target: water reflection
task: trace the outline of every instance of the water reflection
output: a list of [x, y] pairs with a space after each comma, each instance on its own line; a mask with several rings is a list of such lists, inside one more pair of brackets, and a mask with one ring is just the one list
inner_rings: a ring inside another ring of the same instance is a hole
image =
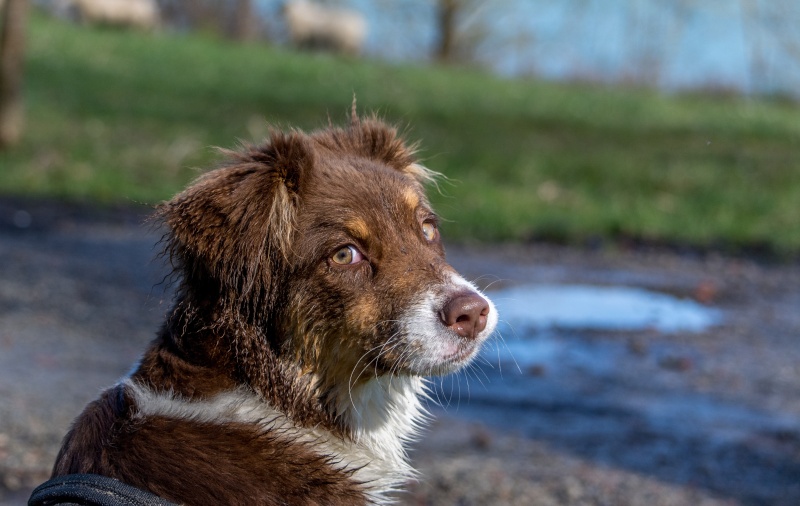
[[585, 343], [578, 347], [572, 346], [551, 330], [556, 329], [576, 330], [631, 331], [652, 329], [663, 333], [686, 332], [699, 332], [722, 322], [721, 312], [692, 301], [644, 289], [619, 286], [565, 285], [540, 284], [520, 286], [490, 293], [498, 309], [502, 321], [498, 331], [503, 337], [502, 346], [488, 348], [485, 353], [493, 359], [504, 361], [515, 361], [523, 367], [532, 364], [555, 363], [590, 366], [594, 369], [614, 363], [614, 355], [626, 353], [625, 344], [616, 342]]
[[502, 320], [519, 332], [521, 329], [557, 327], [575, 329], [625, 330], [654, 329], [666, 333], [682, 331], [699, 332], [720, 322], [721, 316], [719, 312], [690, 300], [681, 299], [665, 294], [637, 288], [616, 286], [564, 285], [532, 285], [511, 288], [491, 293], [492, 299], [498, 307]]

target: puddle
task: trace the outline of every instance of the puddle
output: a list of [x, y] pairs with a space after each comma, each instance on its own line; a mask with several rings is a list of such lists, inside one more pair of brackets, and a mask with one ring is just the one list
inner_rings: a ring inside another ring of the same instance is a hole
[[537, 284], [515, 287], [490, 293], [500, 313], [499, 333], [503, 338], [485, 349], [484, 355], [489, 361], [514, 362], [521, 368], [546, 365], [550, 369], [576, 368], [599, 375], [611, 374], [629, 352], [624, 342], [603, 340], [591, 341], [568, 339], [563, 330], [633, 331], [650, 329], [665, 333], [702, 331], [721, 322], [721, 312], [692, 301], [644, 289], [619, 286]]
[[565, 285], [530, 285], [510, 288], [489, 293], [498, 309], [505, 326], [509, 326], [518, 334], [531, 329], [538, 330], [556, 327], [574, 329], [619, 330], [639, 330], [652, 329], [667, 333], [683, 331], [699, 332], [721, 322], [721, 315], [718, 311], [689, 300], [680, 299], [673, 296], [643, 289], [617, 286]]

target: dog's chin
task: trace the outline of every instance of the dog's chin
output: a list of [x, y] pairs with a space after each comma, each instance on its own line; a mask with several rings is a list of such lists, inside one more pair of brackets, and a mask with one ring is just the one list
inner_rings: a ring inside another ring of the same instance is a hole
[[424, 350], [420, 350], [420, 354], [411, 363], [409, 369], [413, 374], [421, 376], [442, 376], [455, 372], [468, 365], [476, 356], [480, 350], [481, 340], [455, 342], [450, 339], [442, 339], [438, 346], [433, 346]]

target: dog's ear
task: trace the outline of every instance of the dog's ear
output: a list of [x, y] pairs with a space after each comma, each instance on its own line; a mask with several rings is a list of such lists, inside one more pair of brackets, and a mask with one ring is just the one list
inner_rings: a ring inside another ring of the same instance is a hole
[[182, 193], [159, 207], [157, 214], [169, 228], [166, 238], [168, 253], [182, 271], [185, 285], [215, 280], [223, 291], [234, 291], [244, 296], [254, 287], [270, 287], [269, 277], [277, 262], [286, 261], [291, 254], [292, 240], [299, 194], [314, 163], [314, 153], [306, 136], [299, 132], [284, 133], [273, 132], [265, 145], [247, 147], [239, 152], [226, 152], [230, 159], [225, 165], [202, 176]]

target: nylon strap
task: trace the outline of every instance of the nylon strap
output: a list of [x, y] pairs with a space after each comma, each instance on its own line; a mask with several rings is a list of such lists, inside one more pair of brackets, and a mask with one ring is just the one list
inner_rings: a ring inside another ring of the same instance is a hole
[[149, 492], [134, 487], [112, 478], [91, 474], [73, 474], [53, 478], [37, 487], [33, 492], [27, 506], [178, 506], [173, 503], [165, 500]]

